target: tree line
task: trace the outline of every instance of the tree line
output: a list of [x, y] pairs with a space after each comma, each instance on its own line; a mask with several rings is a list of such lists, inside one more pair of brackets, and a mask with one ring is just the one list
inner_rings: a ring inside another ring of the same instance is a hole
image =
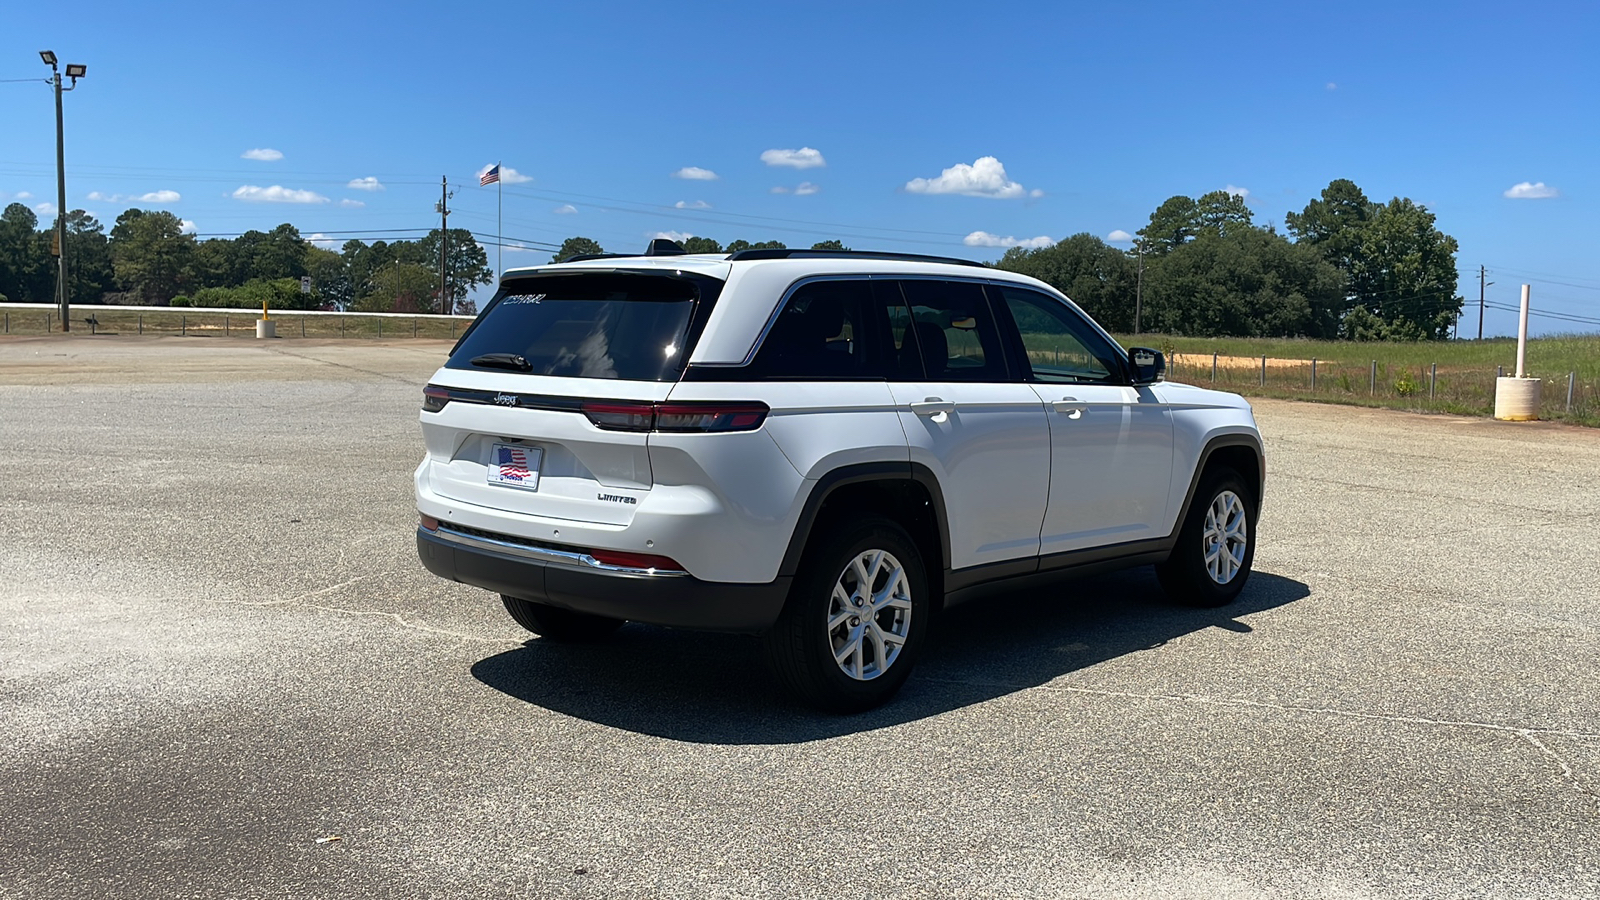
[[[1462, 308], [1454, 259], [1458, 242], [1438, 229], [1432, 212], [1404, 197], [1374, 203], [1351, 180], [1335, 180], [1300, 212], [1287, 215], [1285, 235], [1272, 224], [1257, 226], [1243, 198], [1222, 191], [1169, 198], [1156, 208], [1127, 250], [1084, 232], [1039, 249], [1011, 248], [994, 266], [1040, 278], [1065, 293], [1110, 330], [1158, 332], [1194, 336], [1296, 336], [1366, 340], [1446, 339]], [[448, 288], [441, 300], [438, 273], [441, 233], [437, 228], [418, 241], [346, 241], [338, 252], [313, 246], [290, 224], [229, 238], [196, 239], [170, 211], [130, 209], [120, 215], [109, 233], [82, 209], [66, 214], [69, 285], [74, 302], [249, 307], [267, 302], [276, 308], [345, 308], [366, 311], [469, 312], [471, 289], [495, 281], [483, 249], [466, 229], [449, 230]], [[52, 302], [56, 283], [51, 230], [43, 230], [30, 208], [14, 202], [0, 214], [0, 298], [30, 302]], [[787, 247], [783, 242], [735, 240], [726, 245], [697, 235], [679, 241], [690, 254]], [[585, 236], [566, 239], [551, 260], [605, 252], [599, 243]], [[838, 240], [812, 244], [812, 249], [850, 249]], [[312, 292], [301, 293], [301, 276], [311, 276]]]
[[[74, 304], [118, 304], [159, 306], [256, 307], [266, 303], [277, 309], [344, 309], [432, 313], [470, 311], [469, 295], [474, 286], [494, 283], [485, 252], [467, 229], [449, 229], [446, 289], [441, 299], [439, 272], [441, 230], [435, 229], [419, 240], [346, 241], [338, 252], [313, 245], [287, 222], [267, 232], [250, 230], [237, 237], [200, 240], [184, 231], [182, 220], [168, 211], [131, 209], [120, 214], [110, 231], [84, 210], [72, 210], [65, 218], [69, 292]], [[53, 303], [57, 270], [53, 227], [42, 228], [32, 209], [13, 202], [0, 215], [0, 300]], [[311, 291], [303, 292], [301, 279], [309, 275]]]
[[1133, 332], [1137, 304], [1140, 330], [1180, 335], [1339, 338], [1358, 340], [1448, 339], [1464, 303], [1457, 294], [1456, 239], [1438, 230], [1433, 213], [1406, 198], [1374, 203], [1351, 180], [1333, 180], [1303, 211], [1287, 215], [1288, 236], [1253, 224], [1251, 212], [1240, 197], [1222, 191], [1169, 198], [1154, 211], [1128, 251], [1114, 248], [1086, 232], [1041, 249], [1011, 248], [995, 265], [1040, 279], [1066, 293], [1110, 331]]
[[[742, 239], [735, 240], [724, 246], [712, 238], [697, 236], [690, 236], [676, 241], [686, 253], [732, 253], [752, 249], [787, 249], [787, 245], [777, 240], [753, 243]], [[598, 242], [590, 238], [578, 236], [566, 239], [551, 258], [551, 262], [558, 262], [578, 255], [600, 255], [606, 252]], [[829, 240], [813, 244], [811, 250], [850, 250], [839, 240]]]

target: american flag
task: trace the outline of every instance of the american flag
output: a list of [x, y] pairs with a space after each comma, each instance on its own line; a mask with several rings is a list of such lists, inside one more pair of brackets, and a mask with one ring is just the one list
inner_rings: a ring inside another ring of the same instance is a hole
[[480, 187], [499, 182], [500, 178], [500, 166], [497, 164], [485, 172], [480, 178]]
[[527, 465], [526, 453], [522, 448], [498, 447], [498, 459], [499, 473], [502, 478], [521, 481], [527, 479], [530, 475]]

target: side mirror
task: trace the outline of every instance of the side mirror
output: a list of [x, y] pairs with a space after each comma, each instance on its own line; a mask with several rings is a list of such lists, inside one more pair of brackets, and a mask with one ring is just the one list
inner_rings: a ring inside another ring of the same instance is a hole
[[1133, 384], [1149, 384], [1163, 380], [1166, 369], [1165, 357], [1161, 352], [1148, 348], [1137, 347], [1129, 349], [1128, 356]]

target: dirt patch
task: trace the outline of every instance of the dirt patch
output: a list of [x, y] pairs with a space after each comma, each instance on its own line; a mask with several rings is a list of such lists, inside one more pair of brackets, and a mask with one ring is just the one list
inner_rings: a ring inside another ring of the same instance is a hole
[[[1219, 355], [1215, 357], [1218, 369], [1247, 369], [1260, 370], [1262, 363], [1261, 357], [1244, 357]], [[1175, 354], [1171, 357], [1174, 364], [1186, 368], [1211, 367], [1213, 358], [1211, 354]], [[1265, 364], [1269, 370], [1308, 367], [1311, 361], [1307, 359], [1278, 359], [1268, 357]]]

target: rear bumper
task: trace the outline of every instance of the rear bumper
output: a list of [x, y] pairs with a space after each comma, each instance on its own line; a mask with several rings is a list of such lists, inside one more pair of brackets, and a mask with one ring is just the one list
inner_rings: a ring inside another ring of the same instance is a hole
[[764, 584], [705, 582], [686, 575], [666, 576], [597, 571], [540, 561], [455, 542], [418, 527], [416, 548], [426, 569], [443, 578], [511, 596], [576, 611], [644, 623], [706, 631], [755, 633], [767, 630], [776, 620], [786, 599], [791, 579], [783, 576]]

